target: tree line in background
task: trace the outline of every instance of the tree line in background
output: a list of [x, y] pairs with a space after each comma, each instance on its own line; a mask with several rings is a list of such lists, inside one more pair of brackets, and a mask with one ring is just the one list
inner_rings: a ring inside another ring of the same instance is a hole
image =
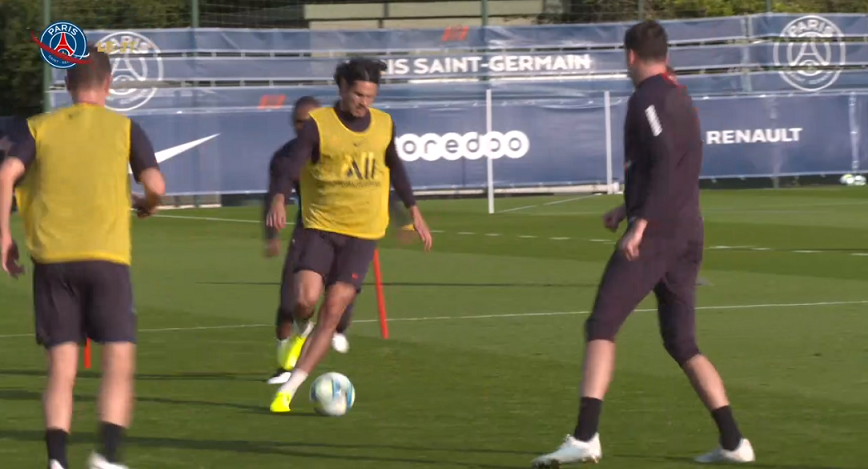
[[[43, 63], [36, 47], [30, 39], [30, 32], [39, 32], [43, 26], [42, 2], [38, 0], [5, 0], [0, 3], [0, 115], [30, 116], [41, 111], [43, 95], [42, 90]], [[761, 13], [767, 11], [767, 0], [563, 0], [563, 8], [557, 13], [543, 15], [539, 20], [546, 23], [580, 23], [610, 21], [630, 21], [639, 19], [640, 13], [649, 18], [693, 18]], [[193, 0], [51, 0], [51, 20], [71, 20], [84, 29], [112, 29], [190, 27], [193, 23]], [[202, 27], [304, 27], [303, 4], [310, 3], [371, 2], [375, 0], [198, 0], [198, 25]], [[868, 0], [773, 0], [771, 4], [774, 12], [856, 13], [868, 11]], [[437, 1], [433, 0], [402, 0], [407, 1]]]

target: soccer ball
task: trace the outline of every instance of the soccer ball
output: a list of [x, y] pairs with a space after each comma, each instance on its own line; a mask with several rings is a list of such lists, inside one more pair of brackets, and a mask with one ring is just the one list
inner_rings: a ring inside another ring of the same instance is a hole
[[866, 185], [866, 178], [861, 175], [856, 175], [846, 174], [840, 178], [841, 184], [849, 186], [862, 186]]
[[319, 414], [329, 416], [343, 416], [352, 408], [355, 398], [354, 386], [347, 377], [339, 373], [334, 372], [330, 372], [322, 375], [315, 379], [311, 385], [310, 392], [310, 399], [314, 406], [315, 411]]

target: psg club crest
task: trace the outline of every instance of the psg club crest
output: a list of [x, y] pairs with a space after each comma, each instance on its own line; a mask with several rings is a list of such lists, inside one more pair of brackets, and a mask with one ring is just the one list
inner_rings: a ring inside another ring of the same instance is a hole
[[86, 37], [82, 29], [70, 22], [64, 21], [58, 21], [48, 26], [41, 34], [39, 38], [32, 34], [32, 39], [39, 46], [41, 55], [44, 61], [54, 68], [61, 69], [69, 69], [77, 65], [89, 62], [87, 50], [88, 46]]

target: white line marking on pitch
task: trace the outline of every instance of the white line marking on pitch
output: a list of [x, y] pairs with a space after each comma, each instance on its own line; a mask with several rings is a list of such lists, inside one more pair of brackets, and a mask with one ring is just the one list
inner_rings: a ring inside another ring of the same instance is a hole
[[[436, 316], [412, 318], [389, 318], [387, 322], [417, 322], [455, 320], [488, 319], [559, 316], [590, 314], [590, 311], [566, 311], [558, 312], [514, 313], [459, 316]], [[808, 302], [800, 303], [774, 303], [760, 304], [699, 306], [695, 310], [735, 310], [773, 308], [777, 309], [784, 308], [862, 305], [868, 304], [868, 300]], [[196, 327], [159, 328], [151, 329], [141, 329], [137, 332], [146, 333], [154, 333], [184, 331], [195, 331], [268, 327], [273, 327], [273, 324], [249, 324], [245, 325], [206, 326]], [[15, 338], [29, 338], [34, 336], [30, 334], [22, 334], [0, 335], [0, 339]], [[362, 319], [353, 321], [353, 323], [377, 323], [379, 319]], [[657, 312], [656, 308], [647, 308], [645, 309], [636, 309], [635, 312]]]
[[505, 213], [514, 212], [531, 208], [555, 205], [570, 202], [582, 200], [598, 196], [599, 194], [592, 194], [560, 200], [553, 201], [540, 204], [530, 205], [517, 207], [496, 211], [496, 213]]
[[[174, 215], [166, 215], [160, 214], [158, 215], [154, 215], [155, 218], [164, 218], [179, 219], [190, 220], [213, 221], [223, 222], [246, 223], [261, 223], [256, 220], [234, 219], [223, 218], [207, 217], [190, 216]], [[295, 223], [287, 223], [289, 226]]]
[[[154, 217], [159, 218], [164, 218], [188, 220], [193, 220], [236, 223], [260, 223], [260, 221], [254, 220], [236, 219], [212, 217], [187, 216], [179, 215], [165, 215], [161, 214]], [[773, 251], [776, 249], [764, 247], [742, 246], [710, 246], [706, 250], [722, 250], [749, 249], [753, 251]], [[812, 253], [820, 253], [823, 251], [809, 250], [790, 250], [782, 249], [781, 252], [790, 252], [807, 254]], [[587, 196], [559, 201], [550, 202], [542, 205], [578, 200], [595, 196], [595, 195]], [[614, 244], [614, 241], [602, 239], [589, 239], [590, 242]], [[550, 237], [549, 240], [558, 241], [571, 240], [575, 238], [563, 237]], [[539, 236], [529, 235], [519, 235], [518, 238], [525, 239], [535, 239]], [[868, 253], [852, 253], [851, 256], [868, 257]], [[456, 232], [457, 235], [474, 235], [477, 233], [471, 232]], [[498, 233], [486, 233], [485, 236], [492, 237], [503, 236]], [[448, 232], [441, 230], [431, 230], [432, 233], [438, 233], [442, 234]], [[287, 225], [294, 225], [294, 223], [287, 223]]]

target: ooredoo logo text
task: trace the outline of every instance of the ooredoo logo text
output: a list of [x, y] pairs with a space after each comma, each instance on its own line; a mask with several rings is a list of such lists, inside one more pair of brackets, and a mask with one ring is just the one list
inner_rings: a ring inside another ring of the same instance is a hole
[[404, 134], [396, 137], [396, 145], [398, 153], [402, 160], [410, 162], [419, 160], [432, 161], [443, 159], [450, 161], [455, 161], [463, 158], [474, 160], [486, 157], [497, 159], [505, 157], [513, 159], [517, 159], [526, 155], [530, 148], [530, 143], [526, 134], [520, 131], [514, 130], [505, 133], [499, 132], [482, 133], [472, 132], [461, 134], [452, 132], [442, 135], [427, 133], [422, 135], [410, 134]]

